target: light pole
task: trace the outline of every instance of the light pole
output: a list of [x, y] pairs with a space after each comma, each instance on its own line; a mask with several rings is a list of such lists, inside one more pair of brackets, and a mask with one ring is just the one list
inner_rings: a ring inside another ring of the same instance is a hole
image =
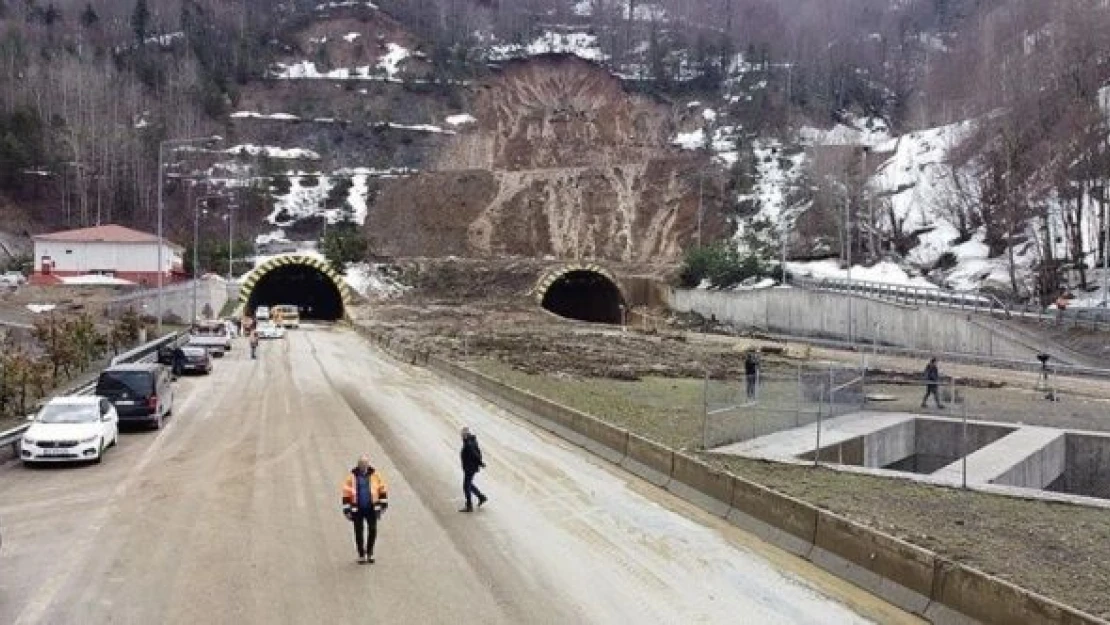
[[781, 273], [781, 283], [783, 287], [787, 284], [787, 270], [786, 265], [787, 253], [788, 235], [786, 223], [785, 207], [780, 213], [780, 223], [781, 249], [781, 261], [780, 265]]
[[221, 195], [212, 194], [197, 198], [194, 208], [194, 237], [192, 254], [193, 260], [192, 266], [193, 290], [192, 317], [195, 321], [198, 317], [198, 288], [200, 276], [199, 275], [199, 259], [198, 255], [199, 241], [199, 224], [200, 208], [202, 204], [206, 204], [208, 200], [221, 198]]
[[206, 143], [219, 141], [223, 138], [216, 135], [207, 137], [162, 140], [159, 144], [158, 153], [157, 186], [158, 201], [157, 224], [157, 236], [158, 240], [157, 257], [157, 316], [156, 323], [157, 333], [161, 335], [163, 322], [164, 302], [164, 260], [163, 256], [164, 240], [164, 153], [166, 147], [175, 147], [198, 143]]
[[229, 261], [227, 280], [228, 284], [230, 285], [233, 279], [233, 248], [234, 216], [234, 211], [239, 207], [231, 203], [228, 207], [228, 211], [227, 215], [229, 226], [228, 253], [228, 263]]

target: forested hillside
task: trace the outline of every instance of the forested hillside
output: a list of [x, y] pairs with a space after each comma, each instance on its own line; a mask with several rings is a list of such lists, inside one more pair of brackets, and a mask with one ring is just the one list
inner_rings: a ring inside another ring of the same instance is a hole
[[[449, 253], [610, 258], [638, 262], [673, 262], [698, 244], [724, 241], [740, 255], [772, 256], [785, 235], [794, 260], [846, 257], [868, 264], [886, 261], [940, 284], [972, 289], [985, 285], [1027, 297], [1095, 286], [1105, 244], [1106, 119], [1110, 10], [1101, 0], [909, 0], [885, 3], [868, 0], [382, 0], [376, 3], [239, 0], [109, 0], [104, 2], [0, 0], [0, 230], [17, 233], [113, 221], [150, 230], [155, 219], [159, 141], [221, 135], [220, 146], [168, 151], [167, 196], [169, 233], [184, 241], [190, 236], [195, 198], [234, 194], [243, 240], [317, 239], [326, 221], [362, 224], [374, 253], [425, 254], [444, 246]], [[205, 218], [202, 231], [224, 233], [221, 220]], [[212, 242], [204, 257], [222, 258]], [[424, 230], [407, 228], [411, 213]]]

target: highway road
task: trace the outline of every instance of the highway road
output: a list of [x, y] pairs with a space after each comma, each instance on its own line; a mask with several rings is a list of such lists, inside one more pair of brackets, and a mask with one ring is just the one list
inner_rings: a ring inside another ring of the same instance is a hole
[[[279, 623], [919, 623], [914, 618], [533, 427], [424, 370], [401, 365], [376, 352], [349, 330], [334, 327], [308, 327], [262, 345], [260, 360], [251, 362], [242, 346], [217, 364], [213, 376], [180, 380], [175, 415], [161, 432], [128, 433], [100, 466], [25, 469], [5, 451], [0, 469], [0, 623], [28, 624]], [[368, 453], [389, 482], [391, 506], [380, 524], [376, 565], [358, 565], [349, 523], [341, 516], [338, 485], [361, 453]], [[491, 502], [475, 514], [459, 514], [458, 428], [466, 424], [478, 434], [489, 468], [478, 477]]]

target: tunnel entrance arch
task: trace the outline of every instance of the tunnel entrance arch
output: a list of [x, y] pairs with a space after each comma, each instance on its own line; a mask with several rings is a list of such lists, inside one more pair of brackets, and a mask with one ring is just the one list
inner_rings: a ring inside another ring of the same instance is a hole
[[546, 310], [564, 318], [595, 323], [622, 324], [624, 315], [625, 299], [616, 278], [607, 270], [598, 264], [564, 266], [545, 275], [537, 285], [535, 293], [538, 304]]
[[332, 321], [342, 319], [346, 316], [350, 303], [350, 291], [343, 278], [333, 270], [324, 259], [304, 255], [283, 255], [268, 260], [259, 265], [242, 280], [239, 295], [239, 301], [245, 312], [251, 313], [259, 306], [272, 306], [280, 304], [298, 305], [302, 319]]

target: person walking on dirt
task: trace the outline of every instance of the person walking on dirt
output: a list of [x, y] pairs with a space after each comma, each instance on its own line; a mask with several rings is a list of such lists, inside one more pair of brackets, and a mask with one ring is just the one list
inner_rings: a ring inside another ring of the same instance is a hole
[[929, 395], [932, 395], [939, 410], [944, 408], [939, 398], [939, 385], [940, 375], [936, 357], [930, 359], [924, 371], [926, 386], [926, 393], [922, 400], [921, 407], [925, 409]]
[[470, 432], [469, 428], [463, 427], [461, 431], [462, 445], [460, 456], [464, 476], [463, 485], [465, 505], [459, 512], [472, 512], [474, 508], [471, 496], [476, 496], [478, 500], [478, 507], [484, 506], [488, 499], [473, 483], [475, 475], [485, 466], [482, 458], [482, 454], [476, 436]]
[[371, 465], [368, 456], [363, 455], [357, 464], [346, 477], [342, 490], [343, 511], [346, 518], [353, 523], [356, 546], [359, 564], [371, 564], [375, 562], [374, 551], [377, 535], [377, 522], [388, 506], [388, 498], [387, 489], [383, 478]]
[[760, 362], [758, 356], [754, 350], [749, 350], [745, 357], [744, 364], [746, 383], [746, 395], [749, 400], [753, 400], [756, 398], [759, 379]]
[[259, 344], [260, 338], [257, 329], [252, 329], [250, 335], [249, 339], [251, 359], [253, 360], [257, 359], [257, 351]]

